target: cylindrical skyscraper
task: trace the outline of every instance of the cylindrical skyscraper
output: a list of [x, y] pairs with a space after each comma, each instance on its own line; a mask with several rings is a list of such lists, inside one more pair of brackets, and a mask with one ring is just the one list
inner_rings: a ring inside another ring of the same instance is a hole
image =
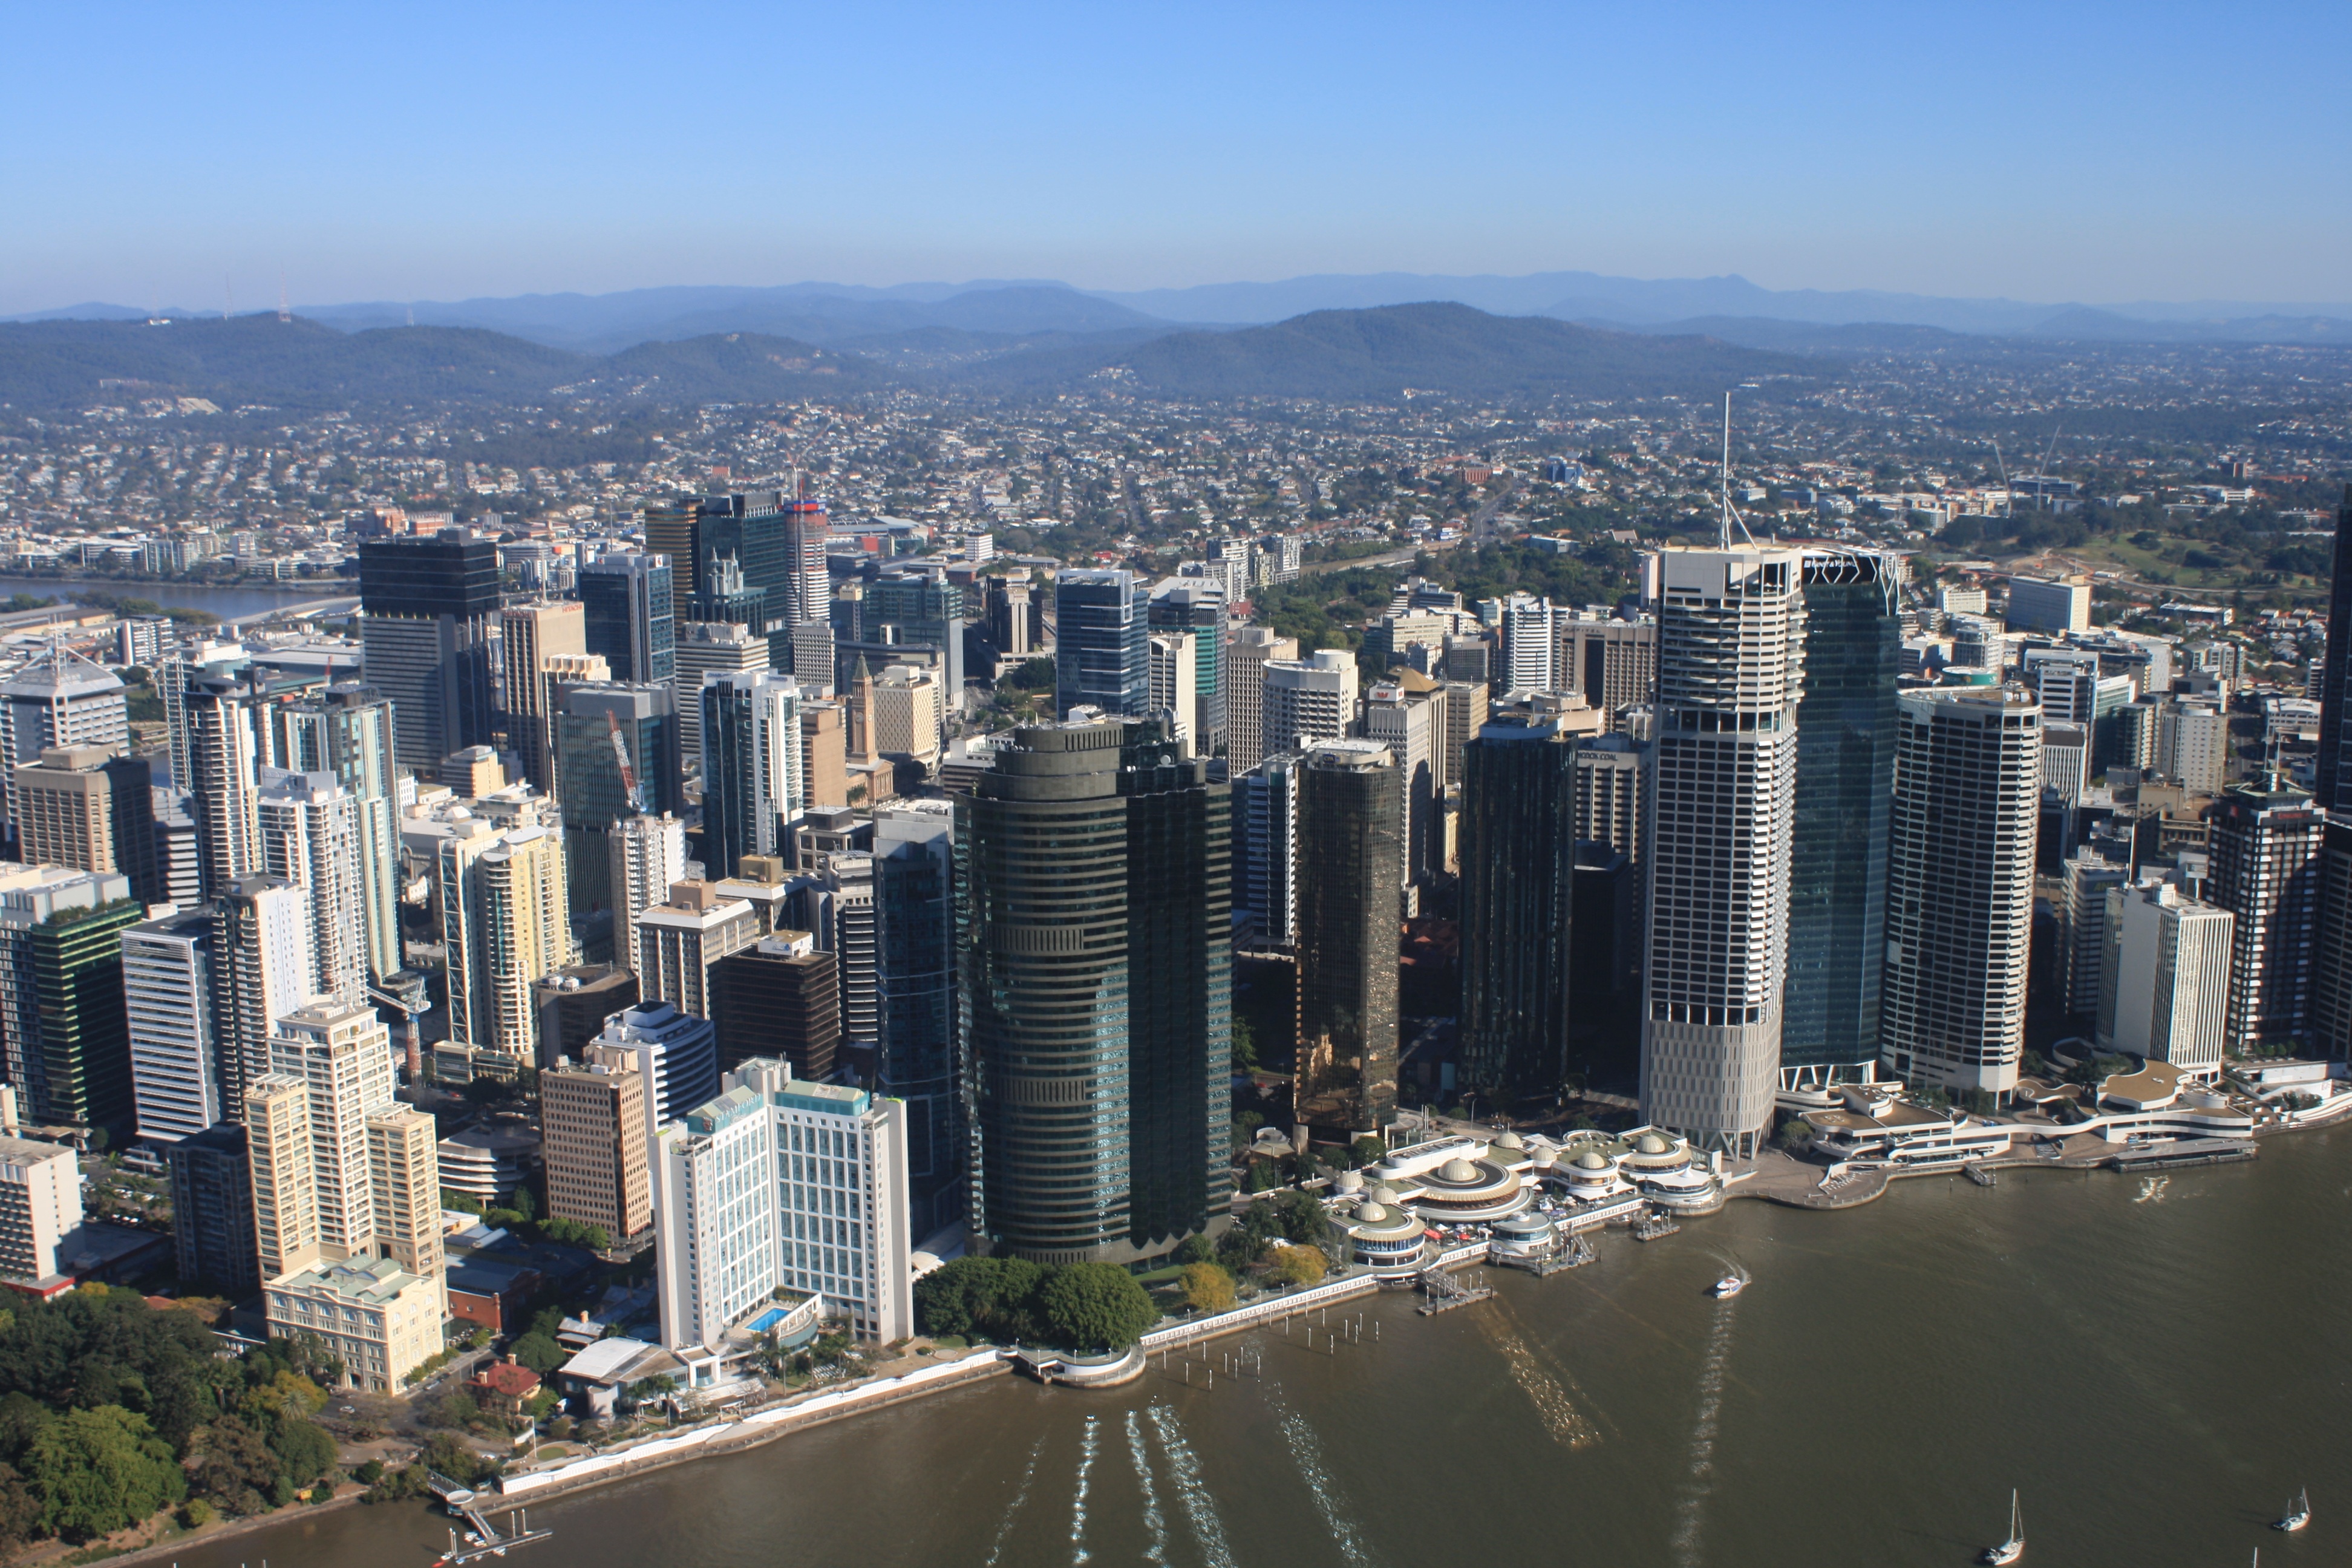
[[1351, 1134], [1374, 1132], [1394, 1119], [1397, 1089], [1400, 884], [1403, 864], [1402, 775], [1392, 751], [1377, 742], [1342, 741], [1320, 742], [1308, 750], [1297, 772], [1297, 1052], [1294, 1116], [1299, 1123]]
[[1652, 561], [1659, 627], [1655, 771], [1651, 805], [1641, 1099], [1643, 1116], [1707, 1149], [1749, 1158], [1771, 1116], [1780, 1059], [1796, 779], [1796, 708], [1802, 692], [1804, 621], [1800, 551], [1756, 547], [1663, 550]]
[[975, 1247], [1048, 1263], [1162, 1258], [1222, 1209], [1229, 1192], [1231, 978], [1227, 786], [1208, 782], [1206, 763], [1184, 758], [1162, 720], [1106, 720], [1021, 728], [955, 815], [959, 1029], [971, 1126], [971, 1226]]

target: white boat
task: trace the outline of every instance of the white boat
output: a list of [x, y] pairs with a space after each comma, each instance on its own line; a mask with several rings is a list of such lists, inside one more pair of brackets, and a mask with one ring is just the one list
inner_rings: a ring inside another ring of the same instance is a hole
[[2296, 1531], [2305, 1527], [2310, 1520], [2307, 1489], [2304, 1489], [2290, 1502], [2286, 1513], [2273, 1523], [2273, 1529], [2282, 1531]]
[[1743, 1277], [1734, 1274], [1722, 1277], [1712, 1288], [1712, 1294], [1719, 1300], [1738, 1295], [1745, 1287], [1747, 1282]]
[[2007, 1538], [2000, 1544], [1986, 1547], [1979, 1554], [1978, 1561], [1981, 1564], [2000, 1565], [2015, 1563], [2021, 1558], [2025, 1544], [2017, 1493], [2013, 1489], [2012, 1499], [2011, 1521]]

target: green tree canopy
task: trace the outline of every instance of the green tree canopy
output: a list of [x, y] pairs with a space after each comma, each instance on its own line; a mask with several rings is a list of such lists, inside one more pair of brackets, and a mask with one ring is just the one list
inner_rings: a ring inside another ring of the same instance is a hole
[[569, 1354], [557, 1342], [544, 1332], [533, 1331], [525, 1334], [514, 1342], [510, 1352], [519, 1363], [543, 1376], [552, 1373], [569, 1359]]
[[85, 1541], [130, 1526], [185, 1498], [187, 1481], [169, 1445], [154, 1434], [144, 1418], [117, 1405], [69, 1411], [43, 1428], [29, 1453], [31, 1489], [40, 1501], [42, 1527], [70, 1541]]
[[1056, 1269], [1046, 1280], [1038, 1295], [1047, 1333], [1057, 1344], [1075, 1350], [1112, 1350], [1130, 1345], [1158, 1320], [1159, 1314], [1144, 1289], [1125, 1269], [1105, 1263], [1080, 1263]]

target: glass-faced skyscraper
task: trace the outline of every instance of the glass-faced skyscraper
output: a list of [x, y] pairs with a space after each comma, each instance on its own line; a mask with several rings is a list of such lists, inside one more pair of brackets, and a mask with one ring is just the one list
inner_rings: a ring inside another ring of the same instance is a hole
[[1750, 1158], [1771, 1117], [1780, 1065], [1796, 784], [1796, 709], [1802, 693], [1805, 624], [1800, 551], [1750, 546], [1727, 549], [1663, 549], [1653, 561], [1659, 627], [1655, 758], [1649, 858], [1641, 1098], [1643, 1115], [1708, 1149]]
[[[770, 640], [772, 668], [793, 671], [793, 626], [825, 617], [830, 592], [825, 563], [826, 515], [820, 502], [793, 500], [778, 490], [757, 490], [732, 494], [677, 497], [667, 505], [647, 507], [645, 516], [647, 550], [667, 555], [676, 569], [675, 591], [688, 599], [708, 586], [706, 574], [713, 556], [734, 560], [745, 587], [762, 590], [766, 625], [753, 628]], [[800, 671], [805, 677], [829, 680], [825, 671]]]
[[1150, 708], [1148, 598], [1132, 574], [1123, 570], [1064, 571], [1056, 579], [1056, 709], [1064, 716], [1079, 705], [1092, 706], [1109, 715], [1142, 716]]
[[2335, 540], [2327, 638], [2320, 693], [2322, 708], [2314, 802], [2325, 812], [2352, 812], [2352, 484], [2347, 484], [2344, 505], [2339, 509]]
[[876, 1056], [877, 1089], [906, 1105], [908, 1144], [908, 1203], [915, 1242], [960, 1219], [965, 1211], [962, 1178], [967, 1142], [956, 1068], [952, 806], [946, 801], [917, 800], [877, 811], [872, 859], [880, 1020]]
[[452, 527], [432, 537], [362, 541], [359, 546], [362, 609], [361, 626], [367, 681], [393, 701], [396, 732], [396, 762], [425, 777], [436, 773], [443, 758], [469, 746], [493, 744], [495, 721], [488, 647], [491, 619], [499, 610], [499, 579], [495, 541]]
[[579, 568], [576, 587], [583, 608], [585, 652], [604, 657], [614, 679], [622, 681], [665, 682], [675, 679], [675, 601], [672, 567], [667, 556], [616, 552]]
[[1897, 724], [1896, 683], [1901, 666], [1899, 608], [1900, 558], [1865, 552], [1807, 551], [1802, 574], [1805, 621], [1802, 698], [1797, 709], [1797, 783], [1789, 915], [1788, 973], [1780, 1060], [1783, 1088], [1855, 1076], [1877, 1058], [1885, 943], [1885, 891]]
[[1554, 1093], [1564, 1081], [1571, 1003], [1570, 961], [1575, 880], [1577, 747], [1555, 716], [1528, 710], [1494, 717], [1465, 744], [1459, 822], [1461, 981], [1459, 1061], [1467, 1088], [1521, 1098]]
[[958, 809], [955, 833], [960, 1053], [971, 1125], [969, 1223], [976, 1247], [1047, 1263], [1161, 1259], [1222, 1210], [1229, 1194], [1231, 987], [1227, 785], [1210, 783], [1205, 761], [1186, 759], [1165, 721], [1109, 719], [1020, 728]]
[[1373, 1132], [1394, 1119], [1397, 1089], [1400, 890], [1404, 862], [1402, 776], [1392, 751], [1377, 742], [1340, 740], [1311, 746], [1295, 774], [1297, 790], [1297, 1071], [1294, 1117], [1308, 1126], [1350, 1135]]

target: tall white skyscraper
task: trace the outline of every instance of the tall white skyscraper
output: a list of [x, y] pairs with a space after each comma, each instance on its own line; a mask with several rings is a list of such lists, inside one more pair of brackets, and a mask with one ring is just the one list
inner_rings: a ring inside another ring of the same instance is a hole
[[2113, 977], [2102, 1002], [2098, 1045], [2179, 1067], [2186, 1075], [2207, 1080], [2219, 1079], [2225, 1038], [2233, 940], [2233, 916], [2215, 905], [2186, 898], [2169, 882], [2137, 888], [2113, 887], [2105, 895], [2111, 914], [2108, 947]]
[[347, 1008], [364, 1001], [369, 973], [359, 800], [330, 773], [292, 773], [266, 768], [257, 795], [260, 872], [293, 884], [305, 896], [314, 994]]
[[1939, 689], [1902, 693], [1891, 823], [1881, 1060], [1895, 1078], [2002, 1096], [2015, 1086], [2023, 1041], [2041, 774], [2042, 712], [2032, 692], [2015, 686]]
[[303, 890], [281, 879], [256, 876], [239, 879], [215, 905], [214, 962], [217, 967], [214, 1019], [220, 1091], [224, 1108], [242, 1107], [248, 1086], [270, 1071], [268, 1041], [274, 1020], [306, 1005], [316, 993], [312, 966], [314, 947], [309, 926], [309, 900]]
[[608, 831], [615, 936], [614, 955], [624, 966], [635, 970], [636, 963], [635, 931], [639, 915], [667, 901], [672, 885], [688, 878], [685, 824], [666, 813], [662, 816], [625, 818]]
[[1358, 669], [1353, 656], [1342, 650], [1321, 650], [1302, 660], [1268, 659], [1265, 664], [1262, 706], [1263, 757], [1305, 748], [1318, 742], [1347, 738], [1355, 725], [1359, 693]]
[[331, 773], [355, 798], [361, 898], [368, 968], [374, 980], [383, 982], [404, 968], [399, 921], [399, 816], [394, 765], [394, 715], [391, 702], [363, 682], [333, 684], [319, 700], [276, 709], [270, 714], [274, 765], [295, 773]]
[[182, 910], [122, 932], [122, 973], [137, 1129], [142, 1139], [173, 1142], [201, 1132], [228, 1117], [222, 1097], [214, 1017], [214, 920], [209, 910]]
[[782, 1059], [752, 1058], [727, 1076], [725, 1090], [656, 1132], [651, 1164], [656, 1196], [659, 1303], [664, 1343], [692, 1363], [720, 1349], [727, 1329], [766, 1309], [779, 1289], [818, 1295], [865, 1340], [888, 1342], [911, 1327], [907, 1209], [906, 1108], [856, 1088], [796, 1079]]
[[256, 873], [259, 856], [257, 806], [260, 734], [253, 689], [243, 681], [227, 676], [202, 676], [190, 679], [183, 699], [186, 735], [187, 772], [177, 783], [188, 792], [191, 813], [195, 819], [203, 897], [219, 900], [240, 879]]
[[1235, 777], [1257, 766], [1265, 755], [1263, 715], [1265, 666], [1272, 661], [1296, 659], [1297, 650], [1296, 638], [1280, 637], [1265, 627], [1244, 626], [1234, 628], [1224, 651], [1225, 662], [1220, 676], [1225, 691], [1229, 770]]
[[1641, 1103], [1644, 1118], [1687, 1136], [1696, 1146], [1749, 1158], [1769, 1121], [1778, 1081], [1795, 803], [1796, 709], [1801, 695], [1804, 629], [1800, 551], [1752, 547], [1662, 550], [1652, 572], [1658, 601], [1658, 694], [1648, 854], [1646, 1003], [1641, 1060]]

